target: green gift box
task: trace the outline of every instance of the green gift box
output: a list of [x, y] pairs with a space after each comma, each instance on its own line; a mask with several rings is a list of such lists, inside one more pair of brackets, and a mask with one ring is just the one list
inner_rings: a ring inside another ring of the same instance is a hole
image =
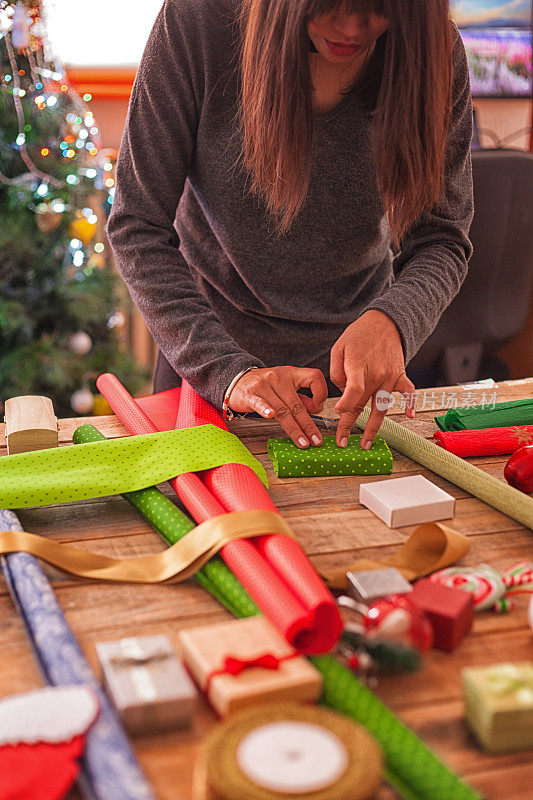
[[462, 671], [462, 678], [465, 701], [465, 714], [468, 725], [484, 749], [493, 752], [515, 751], [533, 747], [533, 662], [500, 663], [488, 666], [467, 668]]
[[321, 446], [300, 449], [288, 438], [268, 439], [267, 451], [278, 477], [307, 477], [391, 474], [394, 459], [386, 443], [378, 434], [369, 450], [362, 449], [360, 445], [362, 435], [351, 435], [346, 448], [337, 447], [334, 435], [325, 435]]

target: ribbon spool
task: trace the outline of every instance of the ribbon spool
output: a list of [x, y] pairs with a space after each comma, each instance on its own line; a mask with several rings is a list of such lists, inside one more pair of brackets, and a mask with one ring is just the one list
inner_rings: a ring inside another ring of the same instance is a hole
[[206, 739], [196, 766], [193, 789], [193, 800], [273, 800], [302, 797], [308, 800], [365, 800], [373, 795], [380, 784], [383, 765], [379, 746], [370, 734], [360, 725], [336, 713], [320, 707], [289, 703], [277, 703], [255, 706], [236, 713], [215, 728]]

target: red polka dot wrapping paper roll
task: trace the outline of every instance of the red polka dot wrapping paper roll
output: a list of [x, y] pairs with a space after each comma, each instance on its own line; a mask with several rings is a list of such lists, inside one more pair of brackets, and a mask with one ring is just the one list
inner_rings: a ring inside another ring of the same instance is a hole
[[378, 434], [369, 450], [363, 450], [360, 445], [362, 435], [350, 435], [347, 448], [338, 448], [334, 435], [325, 435], [322, 446], [300, 449], [288, 438], [268, 439], [267, 450], [277, 476], [281, 478], [290, 477], [309, 477], [392, 474], [393, 457], [385, 441]]

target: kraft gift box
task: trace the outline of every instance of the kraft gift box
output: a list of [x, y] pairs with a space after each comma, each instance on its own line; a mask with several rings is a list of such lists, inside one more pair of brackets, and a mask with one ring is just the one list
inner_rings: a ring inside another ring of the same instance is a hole
[[130, 733], [146, 733], [189, 725], [198, 697], [196, 689], [184, 666], [177, 658], [168, 636], [164, 635], [134, 637], [96, 644], [96, 649], [102, 670], [104, 686]]
[[[180, 634], [184, 660], [199, 686], [206, 692], [209, 701], [218, 713], [222, 716], [253, 703], [280, 700], [303, 701], [316, 701], [320, 696], [322, 684], [321, 674], [303, 656], [299, 656], [275, 628], [262, 615], [250, 618], [184, 630]], [[228, 658], [234, 663], [239, 662], [248, 663], [236, 675], [225, 670]], [[251, 663], [257, 660], [272, 661], [271, 668]]]
[[470, 667], [462, 670], [462, 679], [465, 701], [465, 714], [468, 725], [483, 748], [492, 752], [516, 751], [533, 747], [533, 661], [527, 662], [508, 662], [479, 667]]
[[417, 475], [361, 484], [360, 488], [359, 501], [392, 528], [435, 521], [452, 517], [454, 512], [454, 498], [421, 475]]

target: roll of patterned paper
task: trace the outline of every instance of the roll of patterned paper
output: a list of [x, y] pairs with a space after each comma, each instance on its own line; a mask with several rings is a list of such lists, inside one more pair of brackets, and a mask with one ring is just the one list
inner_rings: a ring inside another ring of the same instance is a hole
[[332, 711], [319, 707], [294, 703], [271, 703], [252, 707], [235, 713], [211, 731], [204, 742], [196, 765], [192, 800], [281, 800], [288, 797], [296, 798], [303, 795], [321, 800], [369, 800], [381, 783], [382, 757], [377, 742], [363, 727]]
[[488, 428], [460, 431], [438, 431], [434, 433], [433, 438], [437, 444], [446, 450], [460, 457], [490, 456], [508, 454], [527, 444], [533, 444], [533, 425], [531, 426], [517, 426]]
[[[310, 563], [297, 541], [287, 536], [270, 535], [254, 539], [253, 546], [258, 550], [289, 592], [293, 600], [294, 613], [288, 605], [285, 610], [293, 616], [289, 626], [284, 631], [290, 643], [303, 653], [320, 653], [329, 651], [338, 640], [342, 631], [342, 621], [332, 595]], [[241, 464], [227, 464], [219, 468], [211, 469], [201, 474], [202, 480], [212, 494], [227, 512], [262, 510], [278, 512], [265, 488], [251, 469]], [[176, 425], [181, 426], [213, 423], [225, 428], [225, 423], [221, 415], [184, 381], [182, 387]], [[277, 597], [273, 588], [264, 584], [260, 587], [249, 579], [246, 563], [242, 562], [235, 546], [241, 542], [231, 542], [231, 553], [222, 553], [227, 563], [255, 600], [254, 592], [260, 589], [264, 594], [262, 609], [269, 608], [268, 617], [273, 613], [272, 605], [279, 606], [282, 601]], [[296, 612], [295, 602], [304, 609], [304, 613]]]
[[225, 463], [226, 459], [240, 461], [256, 472], [268, 486], [264, 469], [237, 437], [212, 424], [182, 431], [150, 432], [147, 436], [128, 437], [92, 442], [82, 449], [71, 446], [45, 449], [5, 456], [0, 459], [0, 507], [19, 508], [45, 505], [112, 495], [139, 489], [165, 481], [181, 473], [200, 470]]
[[[391, 447], [467, 491], [476, 497], [533, 530], [533, 499], [455, 455], [435, 446], [435, 444], [389, 418], [384, 418], [379, 432]], [[365, 409], [357, 418], [357, 425], [364, 429], [371, 410]]]
[[[155, 486], [135, 491], [124, 493], [123, 497], [138, 509], [144, 518], [153, 526], [168, 545], [172, 545], [184, 536], [195, 527], [195, 523]], [[233, 574], [220, 558], [214, 557], [196, 573], [195, 580], [213, 595], [234, 614], [247, 616], [259, 613], [259, 610]], [[77, 428], [73, 435], [73, 443], [78, 444], [101, 440], [106, 437], [92, 425], [86, 424]]]
[[533, 425], [533, 399], [524, 399], [493, 404], [449, 409], [445, 415], [435, 417], [435, 421], [439, 428], [444, 431], [528, 425]]
[[[297, 542], [285, 536], [269, 536], [258, 539], [260, 546], [244, 541], [231, 542], [221, 550], [222, 558], [245, 587], [256, 604], [293, 646], [302, 652], [325, 652], [333, 646], [340, 635], [342, 623], [332, 596], [311, 566]], [[261, 483], [251, 469], [232, 464], [214, 474], [212, 470], [200, 477], [192, 473], [179, 475], [171, 484], [184, 504], [198, 523], [228, 511], [266, 510], [277, 511], [264, 487], [260, 494]], [[158, 428], [113, 375], [105, 374], [96, 379], [98, 388], [127, 429], [134, 434], [146, 433]], [[225, 424], [220, 414], [183, 382], [180, 397], [181, 418], [179, 424], [189, 428], [199, 424], [215, 424], [224, 429]], [[294, 586], [298, 588], [299, 596], [295, 593]], [[274, 547], [267, 547], [273, 541]]]
[[268, 439], [267, 451], [278, 477], [304, 477], [391, 474], [393, 465], [392, 455], [386, 443], [378, 434], [369, 450], [362, 450], [360, 444], [362, 435], [351, 435], [346, 448], [337, 447], [334, 435], [325, 435], [321, 446], [302, 449], [297, 447], [290, 438]]
[[[149, 784], [139, 768], [125, 732], [83, 655], [65, 619], [50, 585], [35, 558], [26, 554], [18, 553], [0, 558], [5, 579], [14, 602], [21, 616], [41, 671], [46, 682], [54, 686], [79, 684], [90, 685], [97, 694], [100, 706], [99, 717], [88, 733], [79, 784], [84, 796], [91, 800], [155, 800]], [[0, 510], [0, 527], [4, 530], [23, 530], [13, 511]]]

